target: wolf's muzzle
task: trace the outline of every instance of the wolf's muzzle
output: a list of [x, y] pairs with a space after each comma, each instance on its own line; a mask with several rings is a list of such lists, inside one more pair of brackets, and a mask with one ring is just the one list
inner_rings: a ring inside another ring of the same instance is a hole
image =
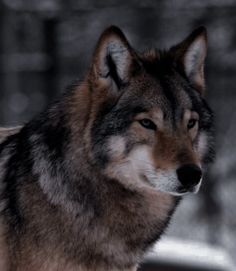
[[192, 164], [186, 164], [177, 169], [177, 175], [180, 182], [183, 186], [184, 188], [189, 189], [197, 185], [200, 181], [202, 177], [202, 172], [200, 168], [196, 165]]

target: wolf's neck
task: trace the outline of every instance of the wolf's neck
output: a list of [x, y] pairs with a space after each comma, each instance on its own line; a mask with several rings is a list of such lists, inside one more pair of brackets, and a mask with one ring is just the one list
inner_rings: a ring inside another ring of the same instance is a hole
[[[29, 221], [33, 225], [27, 225], [27, 228], [34, 228], [36, 232], [30, 232], [28, 238], [29, 246], [34, 249], [40, 249], [40, 253], [50, 267], [51, 255], [59, 255], [62, 260], [65, 261], [65, 266], [75, 266], [74, 270], [82, 265], [87, 268], [82, 271], [103, 270], [132, 270], [126, 267], [131, 267], [138, 263], [143, 254], [160, 236], [166, 227], [170, 217], [177, 203], [174, 198], [166, 194], [159, 193], [146, 189], [142, 191], [133, 191], [125, 189], [122, 185], [114, 180], [100, 180], [100, 186], [95, 185], [91, 188], [90, 180], [83, 179], [84, 183], [80, 185], [73, 195], [69, 193], [59, 204], [52, 204], [44, 193], [41, 193], [39, 188], [35, 182], [30, 186], [26, 187], [24, 192], [23, 199], [27, 197], [27, 201], [33, 206], [25, 206], [27, 221], [27, 213], [33, 212], [33, 221]], [[40, 241], [40, 246], [34, 243], [35, 237], [35, 233]], [[35, 257], [27, 254], [27, 259], [31, 260]], [[37, 213], [40, 209], [40, 215]]]
[[[42, 138], [34, 136], [35, 143], [32, 154], [37, 150], [33, 163], [31, 180], [20, 179], [23, 181], [19, 187], [19, 205], [22, 209], [24, 219], [22, 221], [24, 229], [34, 229], [19, 234], [11, 243], [20, 246], [22, 241], [22, 255], [25, 255], [27, 264], [34, 264], [35, 255], [28, 255], [29, 251], [34, 251], [39, 249], [45, 259], [50, 262], [50, 255], [58, 254], [61, 258], [65, 258], [67, 263], [77, 267], [81, 265], [87, 266], [87, 270], [96, 270], [92, 266], [101, 266], [97, 270], [124, 270], [136, 264], [147, 248], [153, 244], [160, 236], [165, 228], [176, 205], [176, 201], [172, 196], [147, 189], [136, 191], [125, 188], [122, 184], [115, 180], [102, 178], [89, 168], [85, 175], [86, 167], [82, 165], [82, 169], [74, 167], [78, 160], [72, 157], [63, 159], [48, 155], [48, 149], [41, 144], [37, 145]], [[35, 240], [40, 240], [40, 244], [38, 244]], [[105, 264], [107, 268], [102, 269]]]
[[[88, 160], [86, 134], [86, 129], [82, 130], [84, 123], [78, 120], [81, 125], [77, 127], [76, 112], [68, 112], [68, 108], [63, 108], [61, 104], [62, 112], [56, 106], [48, 111], [47, 115], [27, 126], [25, 131], [30, 130], [28, 141], [31, 148], [32, 174], [34, 181], [28, 182], [27, 186], [21, 188], [21, 198], [27, 215], [33, 212], [37, 213], [40, 209], [40, 218], [35, 213], [32, 220], [27, 228], [36, 227], [39, 240], [42, 244], [42, 248], [48, 256], [55, 251], [77, 265], [83, 264], [92, 270], [89, 266], [102, 266], [105, 262], [109, 268], [103, 270], [122, 270], [137, 263], [145, 250], [159, 238], [165, 228], [176, 205], [176, 200], [172, 196], [148, 189], [132, 190], [125, 187], [116, 180], [104, 178]], [[85, 105], [81, 104], [82, 117], [86, 119], [86, 110], [89, 102]], [[34, 233], [30, 233], [30, 242], [35, 239]], [[73, 115], [73, 119], [69, 118], [67, 114]], [[66, 251], [69, 255], [62, 255]]]

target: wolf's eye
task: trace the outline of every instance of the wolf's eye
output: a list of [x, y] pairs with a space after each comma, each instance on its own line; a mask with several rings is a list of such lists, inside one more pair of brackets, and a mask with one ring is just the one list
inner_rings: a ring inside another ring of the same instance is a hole
[[189, 130], [193, 128], [196, 124], [198, 120], [197, 119], [193, 119], [193, 118], [189, 120], [187, 127]]
[[139, 120], [139, 122], [141, 125], [147, 129], [157, 130], [156, 129], [157, 127], [156, 126], [151, 120], [144, 118], [146, 119]]

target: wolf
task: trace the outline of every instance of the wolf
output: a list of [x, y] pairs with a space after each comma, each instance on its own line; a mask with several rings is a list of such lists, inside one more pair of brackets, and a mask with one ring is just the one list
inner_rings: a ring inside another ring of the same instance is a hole
[[61, 98], [50, 106], [43, 112], [21, 127], [0, 130], [0, 270], [5, 271], [121, 271], [135, 271], [147, 250], [158, 240], [166, 228], [173, 213], [184, 194], [197, 192], [201, 184], [203, 175], [211, 159], [213, 151], [213, 114], [205, 99], [204, 66], [207, 49], [207, 33], [204, 27], [198, 28], [181, 42], [165, 51], [154, 49], [139, 52], [132, 47], [123, 33], [117, 26], [111, 26], [102, 33], [95, 48], [90, 66], [83, 81], [64, 93]]

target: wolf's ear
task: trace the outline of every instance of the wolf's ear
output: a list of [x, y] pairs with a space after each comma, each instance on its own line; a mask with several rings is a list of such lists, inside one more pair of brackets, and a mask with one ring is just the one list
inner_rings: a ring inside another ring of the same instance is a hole
[[170, 49], [173, 51], [178, 64], [180, 64], [185, 74], [189, 80], [198, 91], [203, 95], [205, 87], [204, 72], [204, 66], [207, 50], [207, 32], [204, 26], [198, 28], [189, 35], [186, 39], [176, 46]]
[[103, 32], [98, 42], [94, 53], [92, 67], [93, 76], [94, 76], [99, 80], [110, 85], [117, 90], [128, 83], [131, 76], [134, 71], [138, 65], [138, 61], [135, 52], [131, 47], [126, 38], [122, 32], [119, 28], [115, 26], [111, 26]]

